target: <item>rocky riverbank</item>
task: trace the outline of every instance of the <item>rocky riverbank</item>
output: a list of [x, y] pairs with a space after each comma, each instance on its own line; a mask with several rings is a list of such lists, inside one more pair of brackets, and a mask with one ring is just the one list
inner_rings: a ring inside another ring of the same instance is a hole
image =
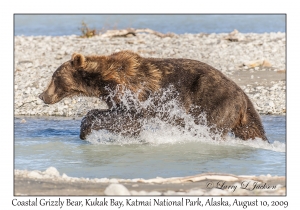
[[73, 195], [84, 195], [88, 196], [93, 195], [131, 195], [135, 196], [146, 195], [156, 196], [161, 195], [167, 196], [198, 195], [196, 196], [227, 195], [286, 195], [286, 179], [282, 176], [260, 175], [262, 176], [240, 176], [229, 174], [206, 173], [191, 176], [164, 178], [158, 177], [151, 179], [135, 179], [97, 178], [93, 179], [70, 177], [65, 174], [61, 175], [53, 166], [44, 171], [37, 171], [15, 170], [15, 195], [45, 195], [49, 196]]
[[260, 114], [284, 114], [286, 110], [286, 66], [286, 40], [285, 33], [242, 34], [235, 31], [230, 34], [186, 34], [161, 37], [154, 34], [139, 34], [120, 37], [115, 37], [100, 35], [89, 38], [81, 38], [77, 36], [62, 36], [58, 37], [42, 36], [29, 37], [25, 36], [15, 36], [14, 91], [14, 105], [15, 115], [64, 116], [83, 116], [90, 110], [96, 108], [103, 108], [107, 105], [97, 98], [77, 97], [65, 99], [55, 105], [45, 105], [38, 97], [48, 84], [54, 71], [64, 62], [70, 59], [74, 51], [85, 55], [98, 54], [107, 55], [122, 50], [132, 50], [145, 57], [176, 58], [186, 58], [198, 60], [209, 64], [218, 69], [242, 87], [254, 103]]

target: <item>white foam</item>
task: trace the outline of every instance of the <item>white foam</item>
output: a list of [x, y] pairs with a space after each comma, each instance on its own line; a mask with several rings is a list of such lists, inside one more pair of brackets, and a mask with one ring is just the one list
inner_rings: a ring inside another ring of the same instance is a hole
[[128, 137], [115, 134], [109, 132], [104, 130], [98, 131], [92, 131], [91, 135], [87, 136], [87, 141], [93, 144], [112, 144], [116, 145], [133, 144], [150, 144], [154, 145], [169, 144], [173, 144], [193, 142], [200, 142], [208, 144], [212, 144], [216, 146], [226, 146], [245, 147], [249, 147], [274, 151], [279, 152], [285, 152], [286, 148], [286, 144], [275, 140], [273, 143], [269, 143], [258, 138], [251, 140], [243, 140], [229, 136], [224, 140], [217, 134], [213, 140], [213, 135], [209, 133], [208, 129], [204, 126], [196, 131], [200, 132], [195, 135], [195, 131], [187, 131], [183, 129], [173, 126], [161, 121], [160, 124], [161, 128], [154, 130], [143, 130], [138, 137]]
[[[170, 87], [159, 94], [150, 96], [146, 101], [141, 102], [137, 100], [136, 101], [137, 95], [132, 93], [128, 90], [125, 89], [123, 95], [118, 95], [123, 103], [125, 107], [134, 107], [138, 111], [142, 109], [151, 109], [159, 114], [157, 117], [149, 119], [138, 119], [142, 126], [139, 136], [135, 137], [128, 137], [111, 133], [105, 130], [93, 131], [86, 139], [93, 144], [115, 144], [119, 145], [128, 144], [151, 144], [155, 145], [168, 144], [174, 144], [192, 142], [200, 142], [222, 146], [226, 145], [227, 146], [249, 147], [270, 150], [278, 152], [285, 152], [285, 144], [277, 141], [271, 144], [258, 138], [254, 140], [245, 141], [228, 135], [225, 140], [221, 137], [221, 134], [214, 134], [210, 133], [210, 128], [206, 122], [206, 117], [204, 113], [200, 114], [197, 118], [201, 120], [201, 124], [196, 124], [193, 117], [184, 111], [176, 99], [176, 94], [173, 89]], [[183, 121], [185, 126], [179, 126], [171, 125], [175, 118]], [[111, 97], [113, 97], [117, 94], [111, 90]], [[155, 101], [159, 100], [158, 105], [155, 105]], [[190, 107], [194, 109], [198, 107]]]

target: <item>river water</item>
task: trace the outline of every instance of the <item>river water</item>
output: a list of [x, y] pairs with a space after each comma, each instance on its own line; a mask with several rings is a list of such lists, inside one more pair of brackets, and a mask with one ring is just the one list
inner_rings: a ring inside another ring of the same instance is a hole
[[[15, 169], [38, 170], [44, 171], [51, 166], [57, 168], [60, 173], [73, 177], [98, 178], [143, 178], [168, 177], [185, 176], [208, 172], [230, 173], [238, 175], [270, 175], [286, 176], [286, 121], [285, 116], [261, 116], [270, 144], [261, 140], [243, 141], [230, 137], [225, 141], [218, 141], [203, 137], [195, 137], [187, 132], [183, 133], [178, 131], [175, 127], [153, 131], [142, 132], [138, 139], [118, 136], [103, 131], [93, 132], [86, 141], [80, 140], [79, 135], [80, 119], [73, 119], [60, 117], [15, 117], [14, 136], [15, 146], [14, 153]], [[26, 123], [20, 123], [25, 118]]]
[[71, 34], [80, 35], [81, 31], [79, 29], [83, 20], [91, 29], [95, 29], [100, 32], [109, 29], [125, 29], [130, 27], [137, 28], [149, 28], [164, 33], [171, 32], [179, 34], [190, 33], [228, 33], [236, 29], [243, 33], [286, 32], [286, 16], [283, 14], [257, 14], [253, 15], [247, 14], [228, 14], [224, 15], [208, 14], [204, 15], [199, 14], [171, 15], [159, 15], [155, 14], [149, 15], [138, 14], [132, 15], [79, 15], [44, 15], [40, 14], [30, 15], [26, 15], [16, 14], [14, 17], [14, 34], [17, 35], [33, 36], [44, 35], [52, 36], [73, 35]]

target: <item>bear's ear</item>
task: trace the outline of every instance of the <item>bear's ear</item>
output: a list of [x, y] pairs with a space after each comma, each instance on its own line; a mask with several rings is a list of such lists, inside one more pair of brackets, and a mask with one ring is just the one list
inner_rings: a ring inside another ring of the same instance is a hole
[[86, 60], [84, 56], [85, 55], [74, 53], [72, 56], [73, 67], [74, 66], [76, 68], [84, 67], [85, 65]]

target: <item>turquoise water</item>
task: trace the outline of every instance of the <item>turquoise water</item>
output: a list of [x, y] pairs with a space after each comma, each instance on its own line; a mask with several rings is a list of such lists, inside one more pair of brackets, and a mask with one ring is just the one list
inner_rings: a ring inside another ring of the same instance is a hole
[[[72, 177], [99, 178], [147, 178], [185, 176], [208, 172], [230, 173], [240, 175], [270, 175], [286, 176], [286, 121], [285, 116], [262, 116], [263, 121], [270, 144], [260, 140], [244, 141], [228, 137], [227, 141], [216, 141], [202, 137], [194, 137], [188, 133], [182, 134], [173, 127], [154, 131], [144, 131], [138, 139], [120, 137], [103, 131], [93, 132], [86, 141], [79, 140], [80, 119], [73, 120], [61, 117], [36, 118], [36, 117], [15, 117], [14, 130], [14, 165], [15, 169], [38, 170], [44, 171], [51, 166], [57, 168], [60, 174], [64, 173]], [[20, 123], [25, 118], [26, 123]]]
[[130, 27], [137, 28], [149, 28], [164, 33], [171, 32], [179, 34], [190, 33], [228, 33], [236, 29], [243, 33], [286, 32], [286, 16], [283, 14], [250, 15], [240, 14], [235, 14], [217, 15], [213, 14], [205, 15], [201, 14], [169, 15], [141, 15], [143, 14], [135, 15], [72, 15], [20, 15], [16, 14], [14, 17], [14, 34], [17, 35], [35, 36], [40, 35], [49, 35], [54, 36], [69, 35], [73, 34], [80, 35], [81, 22], [84, 21], [90, 28], [99, 30], [116, 29], [125, 29]]

